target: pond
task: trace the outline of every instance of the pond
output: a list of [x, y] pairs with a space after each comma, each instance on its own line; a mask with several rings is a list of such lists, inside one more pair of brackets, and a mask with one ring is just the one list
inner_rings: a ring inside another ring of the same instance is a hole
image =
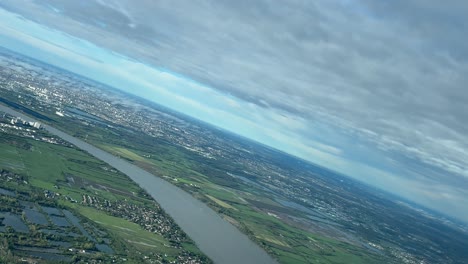
[[101, 252], [108, 254], [112, 254], [115, 252], [112, 249], [112, 248], [105, 244], [96, 244], [96, 248]]
[[80, 220], [69, 211], [67, 210], [63, 210], [64, 213], [71, 223], [77, 227], [82, 233], [85, 236], [90, 240], [94, 242], [96, 242], [96, 241], [84, 228], [80, 223]]
[[0, 195], [10, 196], [12, 197], [16, 197], [16, 193], [2, 188], [0, 188]]
[[65, 217], [57, 216], [53, 215], [49, 215], [50, 219], [54, 225], [61, 227], [69, 227], [70, 225], [70, 224]]
[[24, 212], [28, 221], [35, 224], [44, 225], [48, 225], [49, 223], [46, 218], [45, 215], [38, 211], [35, 207], [31, 208], [30, 207], [26, 207], [24, 210]]
[[73, 245], [69, 242], [59, 241], [49, 241], [49, 244], [55, 246], [65, 248], [69, 248]]
[[52, 207], [42, 206], [42, 210], [48, 214], [50, 215], [63, 216], [63, 214], [59, 209]]
[[51, 253], [43, 252], [28, 252], [28, 255], [46, 260], [51, 261], [60, 261], [68, 263], [72, 260], [71, 258], [63, 255]]
[[11, 226], [15, 231], [23, 233], [29, 233], [29, 229], [28, 227], [23, 221], [19, 215], [14, 214], [8, 212], [4, 213], [0, 213], [0, 216], [4, 216], [3, 225], [7, 226]]
[[72, 237], [79, 237], [82, 235], [76, 234], [78, 233], [68, 232], [68, 233], [61, 231], [46, 229], [42, 229], [38, 231], [41, 232], [45, 234], [55, 235], [55, 236]]

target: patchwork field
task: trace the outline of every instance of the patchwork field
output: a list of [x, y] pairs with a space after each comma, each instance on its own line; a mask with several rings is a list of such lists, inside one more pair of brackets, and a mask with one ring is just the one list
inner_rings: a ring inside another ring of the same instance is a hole
[[[20, 258], [29, 258], [47, 262], [86, 260], [124, 261], [128, 263], [142, 263], [142, 261], [182, 261], [191, 259], [197, 263], [209, 261], [186, 236], [171, 235], [177, 228], [172, 221], [144, 191], [125, 176], [107, 165], [95, 159], [84, 152], [70, 146], [50, 143], [20, 136], [7, 131], [0, 134], [0, 241], [6, 241], [10, 246], [6, 248], [0, 248], [0, 261], [15, 261]], [[144, 219], [133, 215], [141, 210], [141, 216], [147, 215], [159, 220], [162, 226], [166, 225], [171, 226], [166, 233], [156, 229], [148, 230], [149, 225]]]

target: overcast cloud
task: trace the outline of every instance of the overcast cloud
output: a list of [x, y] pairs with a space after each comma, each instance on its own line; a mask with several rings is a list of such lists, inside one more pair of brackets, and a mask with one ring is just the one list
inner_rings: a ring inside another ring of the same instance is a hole
[[[401, 187], [406, 186], [403, 195], [468, 221], [468, 206], [468, 196], [465, 191], [468, 186], [468, 40], [467, 1], [410, 0], [378, 1], [369, 0], [307, 1], [292, 0], [284, 1], [230, 1], [206, 0], [202, 1], [104, 0], [85, 1], [43, 0], [0, 0], [0, 6], [42, 24], [153, 66], [166, 68], [262, 109], [255, 111], [272, 130], [283, 130], [275, 136], [280, 141], [289, 137], [292, 146], [299, 148], [309, 147], [310, 155], [316, 155], [315, 149], [350, 161], [345, 165], [326, 156], [327, 166], [349, 168], [356, 179], [362, 166], [358, 168], [349, 164], [356, 163], [369, 167], [360, 179], [395, 192]], [[300, 151], [304, 158], [308, 151]], [[373, 168], [379, 169], [372, 175]]]

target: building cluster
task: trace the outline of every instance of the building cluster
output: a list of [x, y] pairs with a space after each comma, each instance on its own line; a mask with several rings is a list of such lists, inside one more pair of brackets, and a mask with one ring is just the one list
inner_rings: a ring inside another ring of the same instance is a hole
[[10, 121], [11, 124], [14, 125], [22, 124], [24, 126], [29, 126], [34, 128], [39, 129], [42, 127], [41, 123], [33, 121], [28, 121], [21, 119], [23, 118], [17, 117], [16, 118], [12, 118]]
[[123, 200], [112, 202], [108, 200], [101, 200], [96, 197], [88, 195], [82, 195], [82, 204], [90, 206], [105, 211], [114, 216], [126, 219], [141, 226], [146, 230], [160, 235], [172, 242], [172, 247], [181, 248], [180, 244], [188, 239], [186, 235], [160, 207], [156, 203], [151, 207], [136, 205]]
[[40, 122], [28, 121], [24, 120], [19, 117], [15, 117], [5, 114], [0, 115], [0, 132], [4, 132], [9, 134], [18, 136], [32, 139], [38, 141], [59, 145], [70, 146], [70, 144], [59, 138], [48, 135], [41, 130], [43, 126]]
[[[82, 204], [96, 208], [107, 212], [111, 215], [128, 220], [139, 225], [146, 230], [160, 235], [169, 240], [171, 244], [165, 246], [182, 249], [181, 243], [188, 241], [188, 238], [185, 234], [161, 208], [157, 204], [153, 204], [153, 207], [149, 207], [133, 204], [123, 200], [115, 201], [101, 200], [96, 197], [88, 195], [82, 195]], [[183, 250], [176, 258], [176, 260], [169, 263], [175, 263], [194, 264], [205, 263], [198, 255]], [[163, 256], [158, 256], [158, 259], [163, 259]]]
[[23, 176], [10, 171], [9, 170], [1, 169], [0, 172], [0, 178], [2, 181], [11, 182], [15, 182], [19, 184], [28, 184], [27, 179]]

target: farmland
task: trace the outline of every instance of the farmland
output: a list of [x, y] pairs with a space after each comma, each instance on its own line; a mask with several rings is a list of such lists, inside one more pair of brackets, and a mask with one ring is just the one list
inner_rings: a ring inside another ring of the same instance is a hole
[[[0, 138], [0, 168], [2, 180], [0, 182], [0, 197], [2, 201], [0, 211], [0, 232], [0, 237], [5, 244], [2, 249], [4, 261], [11, 261], [21, 257], [35, 258], [47, 261], [79, 261], [99, 260], [136, 263], [147, 262], [196, 261], [205, 262], [209, 261], [197, 248], [193, 243], [144, 191], [124, 175], [100, 161], [64, 142], [54, 144], [47, 142], [54, 138], [42, 130], [34, 129], [23, 124], [3, 126]], [[149, 230], [147, 221], [134, 216], [135, 208], [159, 221], [157, 227]], [[0, 120], [7, 124], [13, 117], [5, 116]], [[26, 137], [17, 131], [22, 131], [34, 137]]]

